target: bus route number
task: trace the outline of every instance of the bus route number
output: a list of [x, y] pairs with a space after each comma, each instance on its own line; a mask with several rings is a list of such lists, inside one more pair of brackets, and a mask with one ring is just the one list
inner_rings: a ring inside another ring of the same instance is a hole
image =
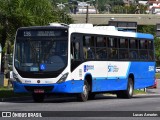
[[29, 31], [24, 31], [24, 36], [31, 36], [31, 32]]
[[148, 70], [150, 71], [154, 71], [154, 66], [149, 66]]

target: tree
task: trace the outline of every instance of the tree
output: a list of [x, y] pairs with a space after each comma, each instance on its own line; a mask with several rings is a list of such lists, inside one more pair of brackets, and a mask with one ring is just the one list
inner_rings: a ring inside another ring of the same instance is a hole
[[155, 37], [155, 25], [138, 25], [138, 29], [137, 27], [138, 32], [144, 33], [148, 33], [154, 35]]
[[[98, 0], [98, 9], [101, 13], [102, 11], [106, 10], [106, 5], [110, 5], [111, 8], [114, 8], [115, 6], [122, 6], [123, 5], [123, 0]], [[115, 10], [116, 12], [117, 10]], [[115, 8], [116, 9], [116, 8]]]
[[[64, 13], [64, 12], [57, 9], [53, 9], [56, 8], [52, 6], [51, 0], [38, 0], [38, 3], [37, 0], [0, 0], [0, 25], [1, 39], [2, 48], [4, 48], [6, 41], [8, 40], [13, 43], [13, 37], [17, 28], [25, 26], [40, 25], [47, 25], [48, 23], [55, 22], [63, 22], [68, 23], [72, 22], [71, 17]], [[63, 16], [62, 14], [63, 12]], [[61, 17], [60, 15], [61, 13]], [[70, 21], [67, 21], [68, 20]]]
[[[63, 20], [63, 22], [67, 23], [72, 22], [71, 18], [66, 14], [63, 14], [63, 18], [58, 14], [59, 12], [60, 11], [56, 9], [55, 4], [54, 7], [51, 0], [9, 0], [0, 0], [0, 42], [2, 46], [3, 52], [3, 53], [6, 52], [7, 48], [5, 47], [11, 47], [9, 46], [13, 45], [14, 37], [15, 34], [17, 29], [20, 27], [26, 26], [30, 26], [46, 25], [49, 23], [54, 22], [58, 22]], [[63, 13], [63, 11], [60, 12]]]

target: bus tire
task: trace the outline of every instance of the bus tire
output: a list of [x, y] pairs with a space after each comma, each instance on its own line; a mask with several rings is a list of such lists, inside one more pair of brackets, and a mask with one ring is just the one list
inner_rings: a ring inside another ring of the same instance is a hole
[[83, 92], [81, 93], [79, 93], [77, 97], [78, 101], [84, 102], [88, 100], [89, 92], [89, 86], [87, 81], [86, 80], [84, 81]]
[[133, 94], [134, 87], [132, 86], [134, 86], [132, 78], [128, 78], [128, 80], [127, 89], [122, 91], [118, 91], [117, 94], [117, 98], [125, 98], [129, 99], [132, 98]]
[[32, 94], [32, 95], [34, 102], [35, 102], [39, 103], [44, 101], [45, 95], [43, 94]]
[[124, 91], [124, 97], [129, 99], [132, 98], [133, 94], [134, 87], [132, 78], [128, 78], [128, 81], [127, 90]]

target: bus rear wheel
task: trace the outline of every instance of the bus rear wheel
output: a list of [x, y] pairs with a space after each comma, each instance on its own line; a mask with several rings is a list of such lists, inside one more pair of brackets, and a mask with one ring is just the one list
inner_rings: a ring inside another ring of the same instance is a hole
[[89, 86], [87, 81], [85, 80], [83, 88], [83, 92], [78, 94], [77, 99], [79, 100], [77, 101], [81, 101], [84, 102], [88, 100], [89, 90]]
[[37, 94], [33, 93], [32, 95], [34, 102], [35, 102], [39, 103], [44, 101], [45, 95], [43, 94]]
[[132, 78], [128, 78], [128, 82], [127, 89], [123, 91], [118, 91], [117, 96], [119, 98], [128, 98], [128, 99], [132, 98], [133, 94], [134, 87], [132, 86], [134, 86]]

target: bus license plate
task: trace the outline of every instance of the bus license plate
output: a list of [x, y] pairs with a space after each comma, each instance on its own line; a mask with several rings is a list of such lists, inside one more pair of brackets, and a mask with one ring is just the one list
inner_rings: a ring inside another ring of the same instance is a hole
[[34, 89], [34, 93], [44, 93], [44, 90], [42, 89]]

